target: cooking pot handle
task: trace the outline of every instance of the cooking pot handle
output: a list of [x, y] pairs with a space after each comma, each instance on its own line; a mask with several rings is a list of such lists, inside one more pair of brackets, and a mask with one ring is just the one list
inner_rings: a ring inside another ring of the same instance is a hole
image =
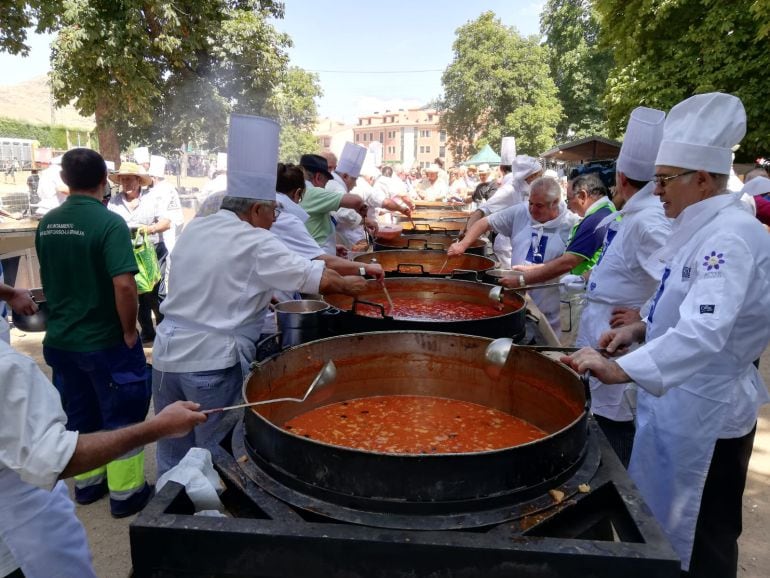
[[478, 272], [473, 270], [461, 269], [453, 269], [450, 278], [454, 279], [457, 278], [464, 280], [469, 280], [479, 282]]
[[415, 223], [413, 229], [414, 230], [420, 230], [421, 226], [425, 231], [430, 231], [432, 227], [428, 224], [424, 223]]
[[422, 249], [427, 249], [428, 245], [426, 240], [422, 239], [408, 239], [407, 242], [407, 249], [411, 249], [412, 247], [413, 242], [421, 242], [423, 246], [419, 248]]
[[440, 250], [442, 251], [446, 250], [446, 249], [442, 243], [427, 243], [426, 241], [424, 249]]
[[448, 230], [444, 227], [440, 227], [429, 225], [429, 230], [432, 232], [438, 231], [439, 232], [444, 232], [442, 233], [446, 235], [448, 234]]
[[385, 309], [383, 305], [376, 303], [363, 300], [354, 299], [351, 310], [353, 314], [358, 314], [356, 310], [357, 305], [361, 304], [369, 306], [380, 310], [382, 318], [389, 318], [385, 313]]
[[406, 267], [419, 268], [420, 272], [420, 274], [425, 274], [425, 272], [422, 264], [414, 263], [399, 263], [397, 266], [397, 272], [401, 273], [405, 273], [405, 272], [409, 273], [411, 271], [402, 271], [402, 267]]

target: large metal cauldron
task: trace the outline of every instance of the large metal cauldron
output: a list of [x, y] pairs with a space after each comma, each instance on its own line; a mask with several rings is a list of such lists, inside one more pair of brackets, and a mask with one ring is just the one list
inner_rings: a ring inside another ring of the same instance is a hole
[[470, 254], [463, 254], [448, 258], [445, 250], [391, 250], [363, 254], [355, 257], [355, 261], [363, 263], [378, 262], [382, 267], [386, 276], [435, 277], [444, 277], [459, 273], [470, 273], [473, 280], [479, 280], [483, 273], [495, 267], [495, 261], [482, 256]]
[[413, 223], [409, 221], [399, 223], [403, 226], [402, 235], [435, 233], [442, 234], [455, 234], [465, 229], [466, 224], [466, 220], [457, 221], [449, 220], [434, 220], [430, 221], [422, 221]]
[[[526, 310], [523, 296], [513, 292], [504, 293], [500, 315], [469, 320], [426, 320], [400, 319], [387, 315], [387, 300], [380, 286], [375, 281], [370, 281], [368, 290], [354, 298], [340, 294], [324, 295], [325, 301], [340, 310], [339, 314], [330, 318], [330, 333], [337, 335], [366, 332], [411, 330], [451, 332], [488, 337], [511, 337], [517, 339], [524, 335]], [[459, 300], [486, 305], [490, 303], [488, 293], [495, 286], [468, 281], [438, 278], [404, 278], [386, 278], [385, 284], [392, 298], [418, 299], [437, 304], [451, 300]]]
[[449, 210], [435, 210], [426, 209], [422, 210], [414, 210], [409, 217], [402, 214], [393, 214], [397, 222], [412, 221], [431, 221], [458, 220], [464, 222], [470, 217], [470, 213], [465, 211]]
[[[407, 236], [400, 235], [393, 239], [375, 239], [373, 247], [375, 251], [383, 251], [404, 249], [409, 250], [441, 250], [446, 251], [452, 243], [456, 241], [458, 237], [444, 234], [414, 234]], [[484, 251], [486, 244], [483, 240], [476, 239], [465, 252], [477, 255], [484, 256]]]
[[470, 205], [463, 203], [458, 203], [439, 201], [429, 201], [417, 199], [413, 201], [414, 205], [417, 210], [422, 210], [426, 209], [433, 210], [440, 210], [463, 211], [470, 212]]
[[[244, 399], [250, 402], [285, 396], [301, 397], [311, 380], [326, 360], [333, 359], [337, 367], [336, 381], [301, 404], [285, 402], [245, 410], [245, 435], [250, 456], [270, 478], [291, 489], [287, 499], [303, 508], [309, 502], [301, 496], [309, 496], [342, 506], [333, 516], [360, 523], [354, 511], [394, 513], [395, 518], [380, 522], [390, 528], [402, 523], [413, 527], [436, 528], [431, 516], [459, 512], [492, 512], [504, 520], [516, 515], [510, 506], [540, 495], [564, 482], [580, 466], [587, 448], [587, 408], [584, 383], [571, 369], [527, 348], [514, 348], [501, 376], [495, 379], [487, 372], [483, 354], [490, 340], [473, 336], [424, 332], [392, 332], [338, 337], [316, 341], [288, 350], [256, 367], [244, 384]], [[376, 395], [430, 395], [477, 403], [523, 418], [549, 433], [547, 438], [500, 450], [452, 454], [386, 454], [331, 445], [291, 433], [280, 427], [296, 415], [330, 403]], [[475, 516], [447, 517], [447, 524], [473, 525]]]

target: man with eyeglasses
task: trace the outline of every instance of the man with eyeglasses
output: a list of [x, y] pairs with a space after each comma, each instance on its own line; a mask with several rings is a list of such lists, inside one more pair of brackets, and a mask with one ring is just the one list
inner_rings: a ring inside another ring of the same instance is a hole
[[[663, 272], [663, 267], [658, 260], [650, 258], [653, 253], [662, 247], [670, 234], [670, 223], [664, 214], [661, 204], [653, 193], [654, 164], [663, 132], [664, 112], [640, 106], [632, 112], [616, 166], [616, 188], [613, 202], [620, 212], [609, 215], [599, 228], [607, 227], [599, 260], [590, 273], [576, 343], [577, 347], [596, 346], [601, 336], [612, 327], [618, 327], [630, 320], [640, 319], [638, 312], [654, 292]], [[590, 380], [592, 413], [624, 466], [628, 467], [635, 430], [634, 420], [633, 384], [606, 384], [591, 376]]]
[[741, 503], [759, 408], [770, 400], [768, 391], [753, 363], [770, 343], [770, 238], [759, 222], [741, 207], [740, 199], [726, 191], [731, 165], [731, 148], [742, 140], [746, 130], [746, 114], [740, 99], [728, 94], [714, 93], [693, 96], [673, 107], [665, 122], [663, 138], [656, 160], [655, 193], [662, 201], [665, 214], [674, 220], [668, 242], [652, 256], [664, 263], [665, 269], [644, 321], [608, 331], [597, 344], [615, 354], [640, 341], [644, 345], [613, 361], [588, 348], [562, 359], [580, 372], [590, 371], [605, 384], [634, 382], [638, 385], [637, 430], [628, 471], [679, 555], [686, 576], [731, 578], [737, 575], [738, 540], [741, 530]]
[[[512, 252], [511, 262], [542, 264], [559, 258], [565, 251], [571, 231], [577, 219], [576, 215], [569, 211], [561, 200], [561, 188], [555, 179], [545, 177], [533, 180], [528, 203], [520, 203], [476, 221], [469, 229], [463, 239], [451, 245], [448, 250], [448, 257], [464, 253], [474, 240], [491, 229], [511, 239]], [[558, 288], [545, 288], [532, 292], [532, 299], [547, 319], [550, 325], [557, 334], [561, 331], [559, 292]], [[510, 279], [505, 276], [502, 280], [503, 286], [510, 286]]]
[[[327, 268], [322, 260], [309, 260], [293, 252], [269, 230], [280, 211], [276, 201], [276, 173], [278, 146], [278, 125], [269, 119], [232, 114], [228, 142], [228, 190], [216, 214], [190, 221], [171, 254], [167, 297], [162, 306], [164, 320], [158, 327], [153, 350], [153, 394], [156, 413], [177, 399], [199, 402], [204, 410], [226, 406], [237, 402], [243, 382], [256, 355], [256, 344], [261, 334], [267, 308], [275, 291], [311, 293], [342, 293], [354, 295], [366, 289], [366, 281], [360, 276], [343, 276]], [[158, 474], [173, 468], [192, 446], [206, 444], [222, 414], [211, 414], [207, 422], [185, 437], [164, 441], [157, 446]]]

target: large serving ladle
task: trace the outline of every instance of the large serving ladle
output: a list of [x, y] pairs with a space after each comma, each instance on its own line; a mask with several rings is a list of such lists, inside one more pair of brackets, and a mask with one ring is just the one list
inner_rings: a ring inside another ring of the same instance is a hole
[[[549, 283], [535, 284], [512, 288], [508, 289], [513, 292], [514, 292], [551, 287], [556, 287], [564, 284], [560, 282], [551, 282]], [[503, 286], [499, 285], [492, 288], [489, 292], [489, 299], [496, 303], [501, 303], [503, 299], [503, 292], [505, 289]]]
[[336, 366], [332, 360], [328, 360], [315, 377], [302, 398], [297, 398], [287, 397], [240, 404], [226, 407], [203, 410], [202, 413], [207, 414], [218, 413], [235, 409], [288, 401], [300, 403], [305, 401], [313, 391], [319, 391], [326, 386], [332, 383], [336, 378]]
[[[512, 348], [517, 348], [528, 349], [536, 351], [551, 351], [572, 354], [582, 349], [578, 347], [568, 347], [545, 345], [523, 345], [515, 344], [511, 338], [499, 338], [492, 341], [487, 347], [485, 351], [485, 358], [488, 369], [497, 376], [506, 363], [509, 359]], [[603, 355], [607, 355], [606, 349], [601, 348], [595, 350]]]

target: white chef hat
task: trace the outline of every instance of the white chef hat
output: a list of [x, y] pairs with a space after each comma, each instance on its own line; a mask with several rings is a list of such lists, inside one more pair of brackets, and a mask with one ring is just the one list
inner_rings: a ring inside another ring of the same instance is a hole
[[640, 181], [650, 181], [654, 178], [656, 157], [663, 135], [665, 113], [659, 110], [645, 107], [638, 107], [631, 112], [623, 143], [616, 164], [617, 171], [621, 172], [628, 178]]
[[144, 164], [150, 162], [150, 153], [148, 147], [139, 147], [134, 150], [134, 159], [137, 164]]
[[259, 200], [276, 200], [276, 189], [279, 136], [279, 126], [275, 121], [261, 117], [238, 114], [231, 114], [228, 141], [228, 178], [227, 195], [233, 197], [249, 198]]
[[216, 171], [227, 171], [227, 153], [223, 152], [218, 152], [216, 160]]
[[360, 175], [367, 177], [375, 177], [379, 176], [380, 172], [377, 168], [376, 163], [376, 156], [370, 149], [365, 158], [360, 170]]
[[150, 176], [158, 178], [163, 178], [165, 175], [165, 169], [167, 161], [163, 156], [155, 155], [150, 155], [149, 167], [147, 171]]
[[770, 193], [770, 178], [762, 177], [755, 177], [743, 185], [741, 192], [754, 196], [767, 193]]
[[516, 148], [515, 137], [503, 137], [501, 144], [501, 158], [500, 165], [513, 165], [516, 157]]
[[336, 171], [338, 174], [345, 173], [355, 178], [359, 176], [367, 151], [365, 147], [350, 142], [346, 142], [338, 161]]
[[713, 173], [727, 175], [731, 170], [732, 147], [740, 142], [746, 131], [746, 116], [744, 107], [740, 99], [732, 95], [723, 93], [707, 93], [693, 96], [681, 102], [672, 108], [665, 121], [663, 138], [658, 153], [655, 164], [695, 170], [704, 170]]
[[533, 157], [525, 155], [518, 155], [515, 159], [513, 169], [515, 172], [515, 178], [520, 180], [528, 177], [535, 173], [540, 172], [543, 170], [541, 165], [537, 159]]

